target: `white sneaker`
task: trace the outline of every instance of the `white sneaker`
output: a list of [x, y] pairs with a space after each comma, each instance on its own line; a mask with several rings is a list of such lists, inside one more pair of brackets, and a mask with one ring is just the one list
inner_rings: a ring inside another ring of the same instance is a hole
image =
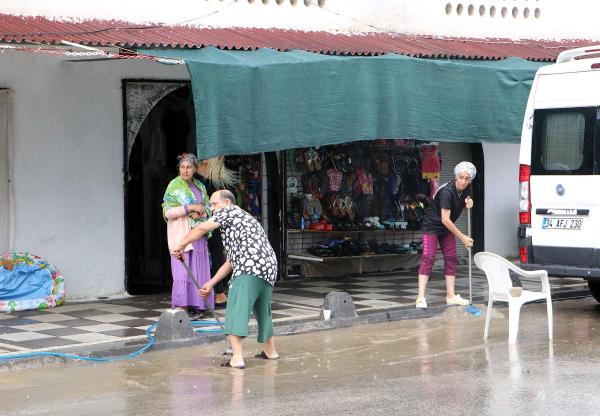
[[416, 301], [416, 308], [420, 309], [424, 309], [428, 307], [427, 303], [425, 298], [421, 298]]
[[447, 305], [463, 306], [467, 306], [470, 304], [468, 300], [464, 299], [458, 294], [457, 294], [452, 298], [446, 298]]

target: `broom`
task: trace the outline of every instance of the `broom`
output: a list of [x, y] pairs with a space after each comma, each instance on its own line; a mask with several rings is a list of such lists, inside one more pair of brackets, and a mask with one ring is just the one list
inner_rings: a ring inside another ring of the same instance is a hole
[[[198, 281], [189, 268], [189, 267], [185, 262], [183, 258], [179, 258], [184, 267], [188, 275], [195, 285], [198, 290], [202, 289]], [[220, 327], [222, 331], [224, 331], [224, 327], [222, 323], [214, 310], [208, 302], [204, 302], [204, 304], [208, 310], [215, 319]], [[232, 355], [233, 351], [230, 344], [223, 355]], [[229, 344], [229, 339], [228, 342]]]

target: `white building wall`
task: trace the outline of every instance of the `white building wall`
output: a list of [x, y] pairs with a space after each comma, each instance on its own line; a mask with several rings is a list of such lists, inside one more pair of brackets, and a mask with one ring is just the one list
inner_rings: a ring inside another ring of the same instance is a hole
[[483, 143], [485, 178], [485, 212], [484, 216], [485, 232], [485, 250], [507, 257], [518, 257], [517, 239], [518, 217], [518, 195], [519, 185], [518, 180], [519, 158], [519, 144], [501, 144]]
[[7, 89], [0, 89], [0, 254], [9, 249], [11, 242], [11, 182], [11, 178], [9, 162], [9, 153], [11, 148], [10, 131], [10, 122], [12, 118], [12, 93]]
[[0, 54], [0, 88], [10, 88], [14, 93], [14, 157], [13, 164], [14, 184], [14, 250], [31, 252], [41, 256], [57, 266], [65, 277], [67, 300], [117, 294], [124, 291], [123, 113], [121, 82], [122, 78], [167, 79], [189, 79], [186, 67], [182, 65], [167, 66], [147, 61], [114, 61], [79, 63], [69, 63], [53, 56], [6, 51]]
[[597, 29], [597, 17], [600, 13], [600, 3], [596, 0], [480, 0], [476, 2], [471, 0], [247, 0], [172, 0], [168, 3], [158, 0], [92, 0], [67, 2], [63, 0], [1, 0], [0, 13], [37, 15], [54, 18], [101, 19], [113, 19], [140, 23], [159, 22], [214, 27], [249, 27], [356, 32], [371, 31], [386, 31], [439, 36], [548, 39], [600, 39], [600, 33]]

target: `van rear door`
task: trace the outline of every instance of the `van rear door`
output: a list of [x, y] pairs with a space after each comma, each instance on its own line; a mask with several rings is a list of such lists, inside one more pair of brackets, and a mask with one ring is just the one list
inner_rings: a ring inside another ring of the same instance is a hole
[[532, 137], [531, 182], [531, 227], [533, 263], [596, 267], [600, 265], [598, 250], [600, 246], [600, 178], [597, 174], [597, 152], [596, 137], [600, 129], [597, 128], [599, 115], [597, 107], [539, 109], [534, 111], [534, 123]]

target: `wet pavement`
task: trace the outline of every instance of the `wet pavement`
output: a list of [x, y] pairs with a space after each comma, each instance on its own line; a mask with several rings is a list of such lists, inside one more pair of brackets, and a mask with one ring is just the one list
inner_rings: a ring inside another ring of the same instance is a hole
[[[41, 351], [66, 351], [80, 353], [103, 351], [108, 352], [126, 344], [142, 346], [146, 341], [145, 330], [157, 321], [162, 311], [170, 306], [170, 294], [138, 296], [121, 299], [107, 299], [81, 303], [69, 303], [64, 306], [47, 310], [22, 311], [9, 314], [0, 314], [0, 358], [18, 353], [29, 353]], [[359, 315], [365, 315], [387, 310], [398, 310], [413, 311], [417, 288], [415, 272], [408, 271], [374, 276], [358, 276], [343, 278], [315, 278], [281, 281], [277, 283], [273, 295], [273, 316], [275, 325], [286, 326], [297, 322], [318, 321], [323, 298], [331, 291], [344, 291], [350, 294]], [[581, 279], [550, 278], [553, 299], [589, 295], [586, 282]], [[445, 306], [445, 283], [439, 266], [430, 279], [427, 294], [428, 305], [433, 309]], [[487, 282], [482, 272], [474, 267], [473, 272], [473, 298], [475, 302], [485, 301], [487, 297]], [[456, 289], [464, 298], [468, 298], [468, 270], [466, 265], [460, 265], [457, 274]], [[524, 281], [525, 285], [539, 286], [539, 283]], [[225, 310], [216, 310], [222, 317]], [[0, 360], [0, 366], [7, 361]]]
[[523, 307], [518, 342], [513, 348], [507, 345], [508, 327], [507, 308], [494, 309], [488, 341], [482, 341], [484, 317], [474, 318], [458, 307], [449, 308], [435, 317], [353, 327], [277, 338], [280, 361], [266, 361], [251, 357], [261, 349], [252, 337], [245, 341], [246, 370], [225, 369], [218, 366], [225, 359], [217, 354], [224, 349], [224, 342], [205, 346], [150, 352], [133, 361], [104, 364], [73, 363], [63, 366], [3, 371], [0, 387], [0, 414], [21, 415], [252, 415], [369, 415], [382, 414], [457, 415], [461, 414], [508, 415], [591, 415], [600, 413], [600, 403], [596, 384], [600, 351], [600, 306], [590, 297], [554, 302], [554, 342], [548, 342], [545, 304], [530, 304]]

